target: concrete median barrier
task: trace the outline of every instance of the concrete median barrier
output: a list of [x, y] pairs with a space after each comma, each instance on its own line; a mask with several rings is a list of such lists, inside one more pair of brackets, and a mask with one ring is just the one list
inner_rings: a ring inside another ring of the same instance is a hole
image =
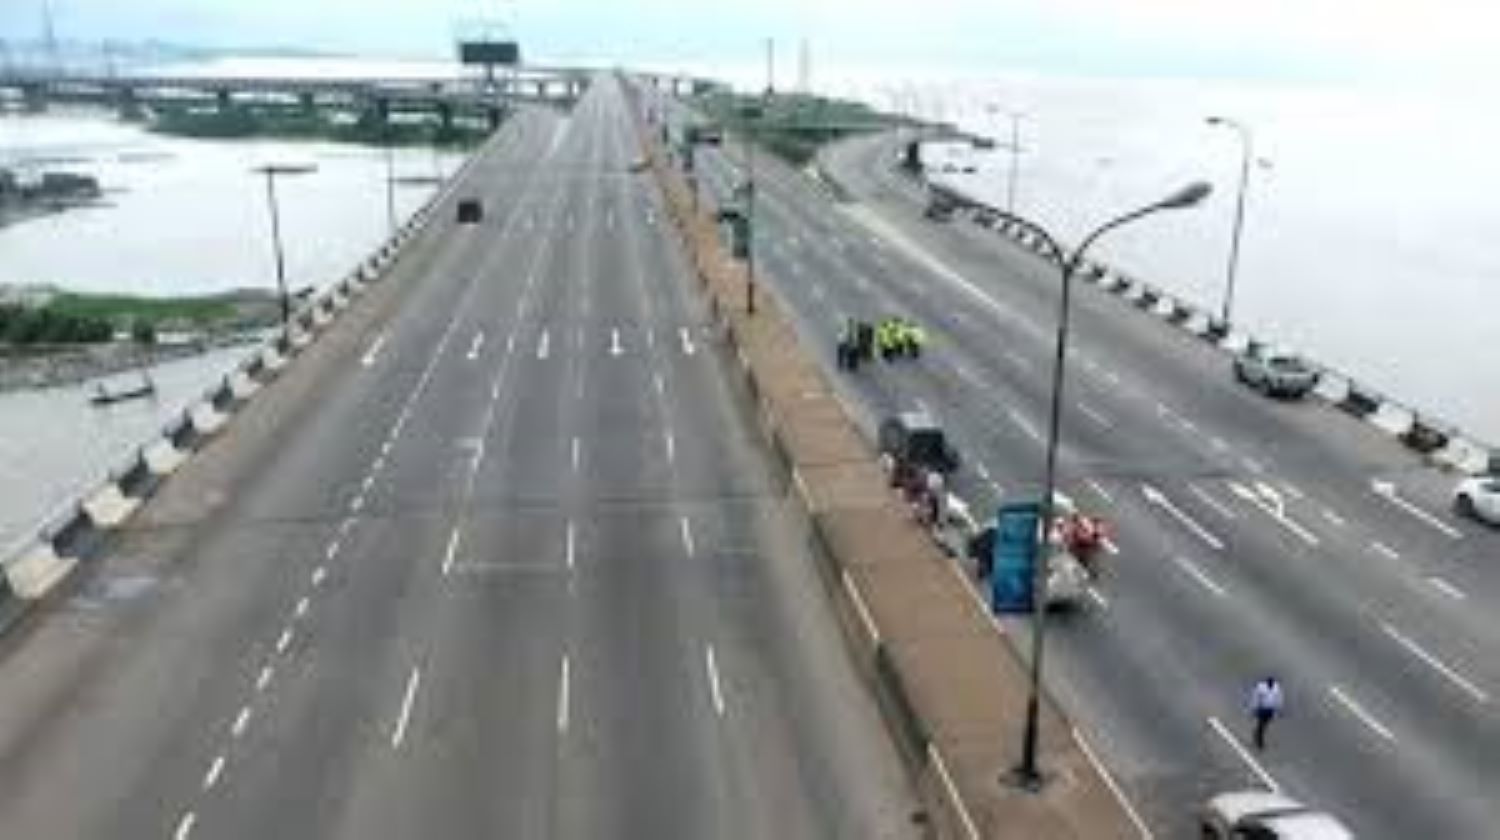
[[66, 579], [78, 562], [77, 558], [61, 556], [49, 541], [40, 540], [29, 546], [5, 567], [4, 571], [9, 589], [19, 598], [30, 601], [42, 599], [56, 586]]
[[142, 459], [153, 474], [159, 477], [165, 477], [176, 471], [187, 459], [186, 453], [173, 444], [169, 438], [161, 438], [149, 444], [142, 449]]
[[225, 424], [227, 416], [217, 410], [209, 402], [201, 402], [196, 404], [189, 409], [189, 417], [193, 427], [201, 437], [210, 436], [218, 432]]
[[109, 481], [85, 498], [80, 505], [95, 528], [106, 529], [117, 528], [124, 524], [140, 505], [141, 500], [127, 496], [114, 481]]
[[252, 397], [260, 388], [259, 384], [243, 370], [235, 370], [226, 376], [224, 385], [234, 401], [242, 402]]

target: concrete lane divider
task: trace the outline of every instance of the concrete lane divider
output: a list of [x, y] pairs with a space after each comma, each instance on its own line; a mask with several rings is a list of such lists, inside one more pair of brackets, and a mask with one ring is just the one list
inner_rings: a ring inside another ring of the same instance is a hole
[[187, 453], [175, 446], [170, 438], [162, 437], [144, 446], [141, 452], [143, 460], [151, 472], [158, 477], [165, 477], [175, 472], [187, 459]]

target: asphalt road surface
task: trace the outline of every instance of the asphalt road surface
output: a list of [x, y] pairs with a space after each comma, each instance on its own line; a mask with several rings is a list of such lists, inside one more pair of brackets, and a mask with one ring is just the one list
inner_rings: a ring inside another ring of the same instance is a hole
[[181, 523], [189, 548], [147, 561], [138, 574], [101, 562], [92, 579], [8, 642], [0, 684], [0, 835], [19, 838], [912, 837], [912, 795], [874, 704], [851, 666], [804, 541], [785, 521], [786, 492], [721, 372], [721, 349], [707, 328], [650, 177], [626, 171], [639, 152], [620, 85], [602, 77], [570, 115], [531, 112], [508, 124], [472, 170], [462, 194], [482, 193], [489, 213], [481, 226], [456, 228], [449, 206], [400, 267], [409, 286], [393, 316], [352, 337], [345, 364], [318, 376], [312, 405], [276, 433], [276, 447], [214, 515]]
[[[1448, 513], [1450, 477], [1421, 465], [1392, 439], [1323, 407], [1270, 401], [1232, 383], [1227, 357], [1112, 297], [1078, 284], [1061, 448], [1062, 489], [1079, 504], [1113, 522], [1115, 551], [1089, 603], [1051, 622], [1047, 679], [1153, 831], [1163, 837], [1192, 836], [1191, 810], [1213, 792], [1272, 785], [1333, 812], [1366, 838], [1500, 836], [1500, 586], [1500, 535]], [[966, 461], [953, 486], [983, 518], [1001, 502], [1039, 497], [1058, 289], [1057, 271], [998, 236], [968, 223], [937, 224], [922, 219], [923, 190], [892, 172], [897, 143], [885, 136], [846, 141], [826, 153], [828, 166], [856, 201], [838, 204], [810, 178], [763, 154], [757, 155], [756, 258], [866, 424], [899, 409], [926, 408], [953, 434]], [[835, 329], [849, 314], [869, 319], [901, 314], [923, 324], [931, 341], [921, 361], [867, 366], [854, 375], [832, 372]], [[1265, 673], [1282, 679], [1289, 703], [1261, 754], [1249, 748], [1248, 689]], [[704, 197], [720, 203], [746, 174], [739, 145], [698, 149]], [[1027, 621], [1006, 620], [1023, 650], [1029, 649]]]

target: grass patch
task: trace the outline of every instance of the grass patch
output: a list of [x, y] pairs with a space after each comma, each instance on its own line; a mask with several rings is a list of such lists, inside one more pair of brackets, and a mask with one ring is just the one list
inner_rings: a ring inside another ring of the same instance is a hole
[[46, 307], [61, 315], [90, 319], [100, 319], [118, 325], [143, 321], [152, 323], [171, 322], [186, 322], [201, 325], [236, 317], [237, 309], [234, 303], [220, 296], [182, 297], [166, 297], [160, 298], [119, 295], [60, 293]]

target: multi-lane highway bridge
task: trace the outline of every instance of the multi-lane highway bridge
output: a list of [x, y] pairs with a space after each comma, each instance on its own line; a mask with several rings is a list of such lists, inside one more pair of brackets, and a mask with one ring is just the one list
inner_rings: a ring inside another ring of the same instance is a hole
[[[530, 96], [579, 98], [572, 110], [520, 107], [409, 231], [303, 313], [289, 337], [231, 375], [41, 541], [6, 568], [9, 627], [0, 668], [0, 835], [29, 838], [376, 837], [839, 837], [1006, 836], [1007, 797], [1060, 796], [1096, 771], [1072, 770], [1038, 794], [1006, 790], [987, 745], [947, 732], [948, 764], [908, 753], [892, 719], [934, 743], [943, 727], [911, 718], [944, 702], [922, 671], [890, 676], [902, 662], [938, 662], [1004, 639], [1023, 652], [1030, 629], [1024, 617], [980, 622], [981, 641], [950, 614], [910, 615], [928, 643], [881, 649], [883, 620], [959, 583], [903, 592], [920, 579], [900, 563], [854, 570], [880, 596], [835, 609], [795, 498], [817, 501], [763, 444], [755, 394], [811, 397], [812, 383], [756, 379], [748, 395], [715, 308], [707, 307], [659, 184], [637, 166], [646, 136], [619, 79], [559, 73]], [[1346, 412], [1268, 400], [1232, 382], [1223, 350], [1088, 285], [1079, 290], [1061, 456], [1062, 489], [1112, 523], [1111, 555], [1085, 609], [1055, 618], [1049, 637], [1048, 685], [1123, 802], [1120, 821], [1094, 836], [1195, 837], [1191, 810], [1216, 790], [1274, 786], [1335, 813], [1364, 837], [1487, 837], [1500, 827], [1500, 534], [1448, 512], [1453, 475]], [[893, 411], [920, 407], [940, 419], [964, 455], [951, 489], [980, 514], [1039, 492], [1057, 287], [1054, 267], [983, 225], [924, 220], [926, 192], [894, 169], [904, 136], [877, 132], [826, 148], [820, 166], [839, 192], [766, 155], [756, 161], [756, 271], [838, 398], [815, 406], [864, 426]], [[0, 78], [19, 97], [279, 96], [436, 103], [486, 94], [439, 84], [57, 81], [35, 88]], [[833, 331], [847, 317], [906, 316], [931, 337], [922, 360], [837, 371]], [[1287, 686], [1288, 710], [1262, 753], [1247, 746], [1246, 691], [1267, 672]], [[697, 168], [709, 205], [728, 202], [746, 173], [738, 143], [699, 149]], [[1000, 799], [990, 819], [942, 823], [912, 815], [981, 785]], [[910, 706], [875, 696], [847, 641], [852, 632], [876, 647], [877, 672], [908, 686]], [[649, 112], [679, 124], [693, 117], [673, 94], [691, 83], [664, 79], [640, 85]], [[486, 204], [481, 225], [457, 224], [453, 203], [476, 196]], [[981, 696], [965, 707], [977, 722], [1004, 703]], [[849, 486], [877, 510], [887, 492]]]

